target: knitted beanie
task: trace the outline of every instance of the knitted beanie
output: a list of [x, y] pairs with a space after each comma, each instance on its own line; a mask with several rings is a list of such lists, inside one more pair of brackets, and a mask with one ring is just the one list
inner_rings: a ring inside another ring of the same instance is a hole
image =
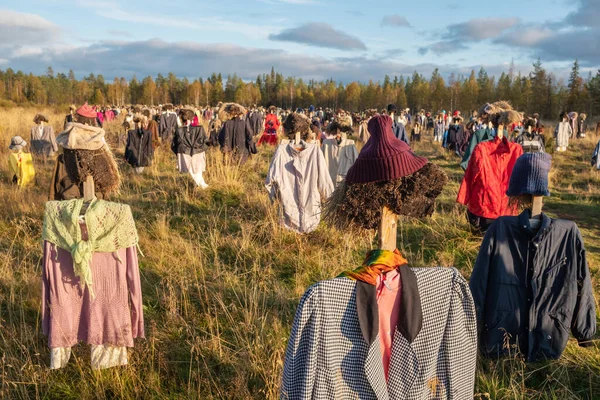
[[368, 121], [368, 130], [371, 136], [363, 148], [354, 164], [347, 173], [346, 180], [349, 184], [388, 181], [410, 175], [419, 170], [427, 164], [428, 160], [413, 153], [409, 145], [395, 137], [392, 131], [392, 119], [386, 115], [377, 115]]
[[551, 166], [552, 157], [546, 153], [524, 153], [515, 163], [510, 180], [507, 195], [512, 197], [524, 195], [543, 196], [551, 196], [548, 187], [548, 176]]

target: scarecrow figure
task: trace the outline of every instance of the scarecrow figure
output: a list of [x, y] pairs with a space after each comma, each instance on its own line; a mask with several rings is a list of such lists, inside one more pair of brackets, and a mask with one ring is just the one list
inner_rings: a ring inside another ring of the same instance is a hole
[[414, 154], [408, 145], [393, 136], [391, 117], [378, 114], [368, 122], [371, 138], [348, 173], [346, 181], [338, 187], [328, 202], [325, 219], [341, 230], [366, 229], [379, 229], [379, 249], [370, 251], [359, 268], [343, 272], [336, 278], [319, 282], [309, 288], [299, 304], [286, 353], [280, 397], [289, 399], [328, 398], [334, 393], [336, 398], [453, 399], [468, 399], [473, 397], [477, 352], [475, 309], [467, 284], [458, 271], [452, 268], [412, 268], [396, 248], [397, 216], [424, 217], [433, 214], [435, 202], [448, 178], [441, 168]]
[[256, 153], [255, 144], [253, 140], [254, 133], [250, 124], [246, 118], [247, 110], [242, 106], [235, 103], [224, 103], [218, 111], [219, 118], [223, 123], [218, 140], [226, 160], [232, 157], [237, 162], [245, 163], [249, 157], [251, 153]]
[[58, 144], [62, 149], [62, 153], [58, 155], [50, 189], [50, 200], [63, 200], [82, 199], [84, 193], [83, 189], [88, 177], [93, 178], [95, 196], [99, 199], [106, 199], [112, 194], [118, 193], [121, 182], [119, 171], [113, 155], [105, 141], [105, 131], [98, 126], [96, 112], [86, 103], [75, 112], [74, 122], [68, 125], [66, 130], [59, 134], [56, 139]]
[[31, 149], [33, 154], [42, 158], [44, 161], [49, 158], [53, 157], [58, 150], [53, 127], [50, 125], [45, 125], [49, 122], [47, 117], [42, 114], [36, 114], [33, 121], [36, 125], [31, 130]]
[[11, 180], [13, 184], [16, 184], [20, 188], [33, 184], [35, 176], [35, 172], [31, 153], [27, 152], [27, 142], [19, 136], [15, 136], [11, 140], [9, 148], [10, 151], [9, 156], [9, 170], [12, 176]]

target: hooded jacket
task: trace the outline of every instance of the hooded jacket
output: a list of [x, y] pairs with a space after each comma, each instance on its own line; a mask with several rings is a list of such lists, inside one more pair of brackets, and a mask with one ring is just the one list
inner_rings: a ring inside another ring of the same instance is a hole
[[[571, 221], [550, 218], [543, 213], [540, 230], [536, 233], [530, 226], [530, 213], [527, 209], [520, 216], [500, 218], [494, 222], [485, 235], [470, 281], [470, 286], [477, 311], [478, 330], [480, 337], [480, 348], [483, 354], [490, 357], [497, 357], [514, 353], [511, 345], [518, 345], [518, 349], [530, 361], [559, 358], [567, 345], [570, 330], [582, 346], [589, 346], [596, 331], [596, 313], [592, 285], [582, 238], [578, 227]], [[504, 345], [508, 339], [509, 349]]]

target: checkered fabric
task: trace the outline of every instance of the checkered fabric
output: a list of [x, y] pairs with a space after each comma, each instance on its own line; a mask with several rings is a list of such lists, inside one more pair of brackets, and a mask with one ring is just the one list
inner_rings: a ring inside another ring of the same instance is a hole
[[375, 399], [382, 400], [445, 399], [464, 400], [473, 398], [477, 348], [476, 318], [474, 304], [467, 283], [455, 268], [433, 268], [429, 269], [411, 269], [416, 276], [423, 318], [422, 329], [411, 344], [397, 329], [394, 336], [389, 372], [389, 379], [386, 383], [378, 336], [370, 346], [363, 337], [357, 313], [356, 292], [357, 282], [346, 278], [338, 278], [317, 283], [309, 288], [302, 298], [297, 310], [286, 354], [281, 393], [281, 399]]

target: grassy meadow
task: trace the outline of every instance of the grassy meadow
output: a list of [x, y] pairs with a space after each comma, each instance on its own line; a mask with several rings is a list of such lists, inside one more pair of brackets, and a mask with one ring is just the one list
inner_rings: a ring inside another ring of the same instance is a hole
[[[53, 164], [36, 163], [37, 186], [19, 191], [9, 183], [7, 156], [10, 137], [19, 134], [28, 141], [35, 109], [0, 109], [0, 226], [0, 399], [277, 399], [286, 345], [298, 300], [311, 283], [334, 277], [343, 270], [358, 266], [374, 242], [374, 234], [350, 235], [323, 225], [314, 233], [301, 237], [280, 227], [277, 206], [271, 204], [263, 186], [273, 149], [263, 149], [244, 166], [224, 166], [217, 150], [208, 152], [207, 190], [196, 189], [188, 176], [177, 173], [175, 158], [169, 149], [159, 149], [154, 165], [138, 176], [123, 161], [123, 147], [113, 147], [124, 179], [121, 194], [112, 200], [131, 205], [140, 237], [140, 264], [147, 339], [137, 341], [128, 366], [96, 372], [89, 367], [89, 346], [77, 345], [67, 369], [49, 371], [49, 350], [41, 329], [41, 227]], [[600, 399], [600, 343], [589, 349], [579, 348], [573, 338], [560, 361], [526, 364], [516, 358], [495, 362], [479, 360], [475, 399]], [[444, 168], [451, 179], [439, 200], [435, 215], [426, 221], [400, 220], [398, 236], [399, 248], [414, 267], [455, 266], [468, 279], [482, 239], [470, 233], [463, 206], [454, 203], [462, 175], [457, 157], [445, 152], [427, 136], [413, 148]], [[589, 161], [596, 139], [575, 140], [567, 153], [555, 154], [551, 180], [551, 195], [543, 209], [552, 216], [576, 220], [583, 233], [596, 294], [600, 300], [600, 171], [591, 170]], [[64, 113], [44, 109], [58, 133], [62, 127]], [[107, 126], [109, 142], [121, 131], [119, 121]]]

